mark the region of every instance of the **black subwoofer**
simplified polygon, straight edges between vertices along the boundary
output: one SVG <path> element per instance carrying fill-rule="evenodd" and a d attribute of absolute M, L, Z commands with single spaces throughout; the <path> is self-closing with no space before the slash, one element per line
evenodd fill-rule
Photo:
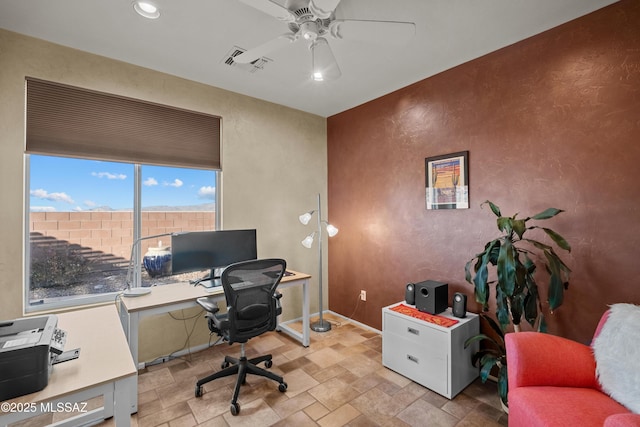
<path fill-rule="evenodd" d="M 420 311 L 432 314 L 437 314 L 446 310 L 448 306 L 448 284 L 430 280 L 429 280 L 418 283 L 415 284 L 415 302 L 416 308 Z"/>

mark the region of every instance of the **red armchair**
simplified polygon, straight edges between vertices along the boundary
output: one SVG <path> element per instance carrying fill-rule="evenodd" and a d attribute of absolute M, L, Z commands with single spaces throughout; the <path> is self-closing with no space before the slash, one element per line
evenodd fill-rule
<path fill-rule="evenodd" d="M 640 427 L 640 414 L 634 414 L 603 392 L 596 377 L 596 364 L 591 347 L 561 337 L 535 332 L 508 333 L 505 337 L 509 390 L 508 394 L 510 427 L 594 426 L 617 427 Z M 606 312 L 598 326 L 595 336 L 599 333 L 607 317 Z"/>

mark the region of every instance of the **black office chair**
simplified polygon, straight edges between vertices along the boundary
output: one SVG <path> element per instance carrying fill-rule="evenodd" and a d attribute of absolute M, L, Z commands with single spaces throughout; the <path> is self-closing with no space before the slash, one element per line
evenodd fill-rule
<path fill-rule="evenodd" d="M 264 259 L 239 262 L 231 265 L 224 269 L 221 275 L 221 280 L 227 304 L 227 313 L 219 314 L 217 303 L 207 298 L 200 298 L 196 301 L 208 312 L 206 316 L 209 328 L 231 344 L 236 342 L 241 343 L 241 352 L 239 360 L 226 355 L 221 367 L 223 369 L 198 381 L 195 390 L 195 397 L 201 397 L 203 393 L 202 385 L 222 377 L 238 374 L 230 409 L 232 415 L 237 415 L 241 410 L 237 402 L 241 384 L 245 384 L 247 373 L 269 378 L 279 383 L 278 391 L 286 392 L 287 386 L 282 377 L 255 365 L 264 361 L 267 368 L 272 367 L 272 354 L 249 359 L 245 355 L 245 343 L 251 338 L 276 329 L 277 317 L 282 311 L 279 300 L 282 296 L 276 289 L 286 269 L 286 261 L 281 259 Z"/>

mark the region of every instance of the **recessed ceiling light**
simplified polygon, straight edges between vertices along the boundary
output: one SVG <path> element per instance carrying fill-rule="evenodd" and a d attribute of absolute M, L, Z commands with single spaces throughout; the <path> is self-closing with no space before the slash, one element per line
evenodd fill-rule
<path fill-rule="evenodd" d="M 159 9 L 152 3 L 148 1 L 138 0 L 133 3 L 133 7 L 136 12 L 140 15 L 146 18 L 151 19 L 157 19 L 160 15 Z"/>

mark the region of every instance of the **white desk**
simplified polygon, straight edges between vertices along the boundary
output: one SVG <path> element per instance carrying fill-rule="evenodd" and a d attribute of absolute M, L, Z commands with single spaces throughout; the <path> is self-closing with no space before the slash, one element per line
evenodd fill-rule
<path fill-rule="evenodd" d="M 118 300 L 121 323 L 128 341 L 131 354 L 136 367 L 141 368 L 138 358 L 139 321 L 144 317 L 197 306 L 196 299 L 202 297 L 208 297 L 218 300 L 224 300 L 224 292 L 222 286 L 214 288 L 213 292 L 209 292 L 201 286 L 193 286 L 185 282 L 153 287 L 151 293 L 135 297 L 123 297 Z M 302 334 L 288 326 L 286 321 L 278 324 L 278 330 L 286 333 L 301 342 L 303 346 L 308 347 L 310 343 L 309 281 L 310 275 L 289 270 L 294 275 L 283 277 L 278 287 L 280 289 L 296 286 L 302 286 Z M 137 412 L 137 389 L 136 395 L 132 397 L 131 406 L 131 413 Z"/>
<path fill-rule="evenodd" d="M 0 410 L 0 422 L 2 426 L 49 412 L 70 412 L 77 415 L 59 422 L 55 426 L 70 426 L 83 425 L 113 417 L 116 426 L 130 426 L 130 400 L 137 387 L 137 371 L 132 359 L 122 330 L 118 324 L 118 315 L 115 307 L 111 305 L 58 314 L 58 327 L 68 332 L 65 350 L 80 348 L 80 358 L 58 364 L 54 366 L 47 385 L 43 390 L 3 402 L 3 409 L 8 405 L 9 412 Z M 104 407 L 88 411 L 81 402 L 103 395 Z"/>

